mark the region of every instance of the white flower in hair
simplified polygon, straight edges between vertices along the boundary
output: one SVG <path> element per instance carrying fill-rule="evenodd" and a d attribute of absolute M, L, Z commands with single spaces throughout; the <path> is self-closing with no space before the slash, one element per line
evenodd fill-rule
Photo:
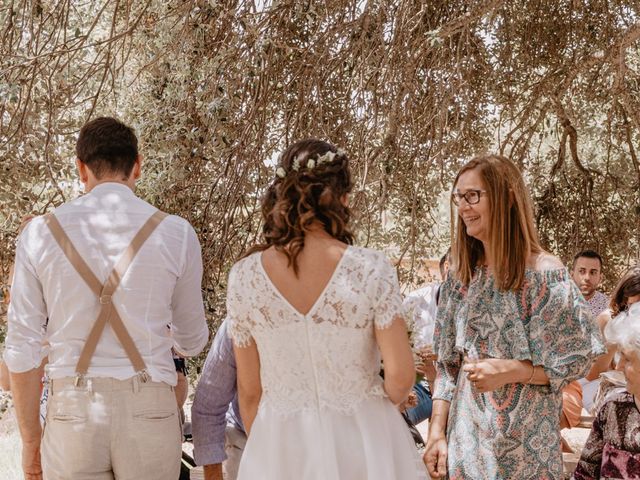
<path fill-rule="evenodd" d="M 311 159 L 309 159 L 306 165 L 308 169 L 312 169 L 314 168 L 316 164 L 315 160 Z"/>
<path fill-rule="evenodd" d="M 322 155 L 318 157 L 318 161 L 317 164 L 320 165 L 324 163 L 331 163 L 334 159 L 336 155 L 337 154 L 331 151 L 327 151 Z"/>
<path fill-rule="evenodd" d="M 276 175 L 280 178 L 284 179 L 286 175 L 286 172 L 283 167 L 278 167 L 276 170 Z"/>
<path fill-rule="evenodd" d="M 337 156 L 342 157 L 346 155 L 345 149 L 339 148 L 336 153 Z"/>
<path fill-rule="evenodd" d="M 299 171 L 300 167 L 300 158 L 297 156 L 295 156 L 292 163 L 292 169 L 296 171 Z"/>

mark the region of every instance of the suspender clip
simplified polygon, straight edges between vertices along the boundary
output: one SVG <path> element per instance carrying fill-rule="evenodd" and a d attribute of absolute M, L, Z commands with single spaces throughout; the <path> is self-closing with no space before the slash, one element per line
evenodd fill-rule
<path fill-rule="evenodd" d="M 74 386 L 77 387 L 82 386 L 80 385 L 84 383 L 84 374 L 79 373 L 75 376 L 74 381 Z"/>

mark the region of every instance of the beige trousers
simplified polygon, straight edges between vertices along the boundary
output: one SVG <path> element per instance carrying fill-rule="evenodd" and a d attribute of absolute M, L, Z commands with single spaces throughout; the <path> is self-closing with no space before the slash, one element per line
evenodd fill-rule
<path fill-rule="evenodd" d="M 173 387 L 163 383 L 153 382 L 141 383 L 137 377 L 122 381 L 110 378 L 87 378 L 81 386 L 75 387 L 72 378 L 52 380 L 41 451 L 44 480 L 176 480 L 179 475 L 181 456 L 181 429 Z"/>

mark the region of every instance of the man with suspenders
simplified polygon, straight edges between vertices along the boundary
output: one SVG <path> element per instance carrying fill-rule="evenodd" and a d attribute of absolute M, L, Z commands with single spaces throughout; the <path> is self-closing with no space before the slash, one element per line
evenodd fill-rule
<path fill-rule="evenodd" d="M 86 194 L 57 208 L 54 213 L 33 219 L 18 240 L 5 358 L 11 377 L 16 412 L 23 443 L 23 467 L 26 479 L 63 479 L 176 480 L 179 475 L 182 437 L 175 395 L 176 374 L 171 349 L 183 356 L 192 356 L 203 350 L 208 338 L 201 292 L 202 264 L 200 246 L 191 224 L 179 217 L 165 214 L 134 195 L 135 181 L 140 177 L 141 162 L 133 129 L 112 118 L 97 118 L 82 127 L 76 147 L 78 169 Z M 49 400 L 44 430 L 39 426 L 38 411 L 40 380 L 37 368 L 48 352 Z M 44 351 L 41 327 L 47 317 L 49 352 Z"/>

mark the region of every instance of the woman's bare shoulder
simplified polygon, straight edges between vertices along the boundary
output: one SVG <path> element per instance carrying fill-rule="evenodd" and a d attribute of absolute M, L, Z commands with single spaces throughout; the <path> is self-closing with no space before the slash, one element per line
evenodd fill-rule
<path fill-rule="evenodd" d="M 529 268 L 537 271 L 541 271 L 556 270 L 565 268 L 565 266 L 559 258 L 547 252 L 543 251 L 535 254 L 533 254 L 529 257 L 528 264 Z"/>
<path fill-rule="evenodd" d="M 604 332 L 604 329 L 608 323 L 612 318 L 612 313 L 610 309 L 607 309 L 602 312 L 596 317 L 596 321 L 598 325 L 600 328 L 601 332 Z"/>

